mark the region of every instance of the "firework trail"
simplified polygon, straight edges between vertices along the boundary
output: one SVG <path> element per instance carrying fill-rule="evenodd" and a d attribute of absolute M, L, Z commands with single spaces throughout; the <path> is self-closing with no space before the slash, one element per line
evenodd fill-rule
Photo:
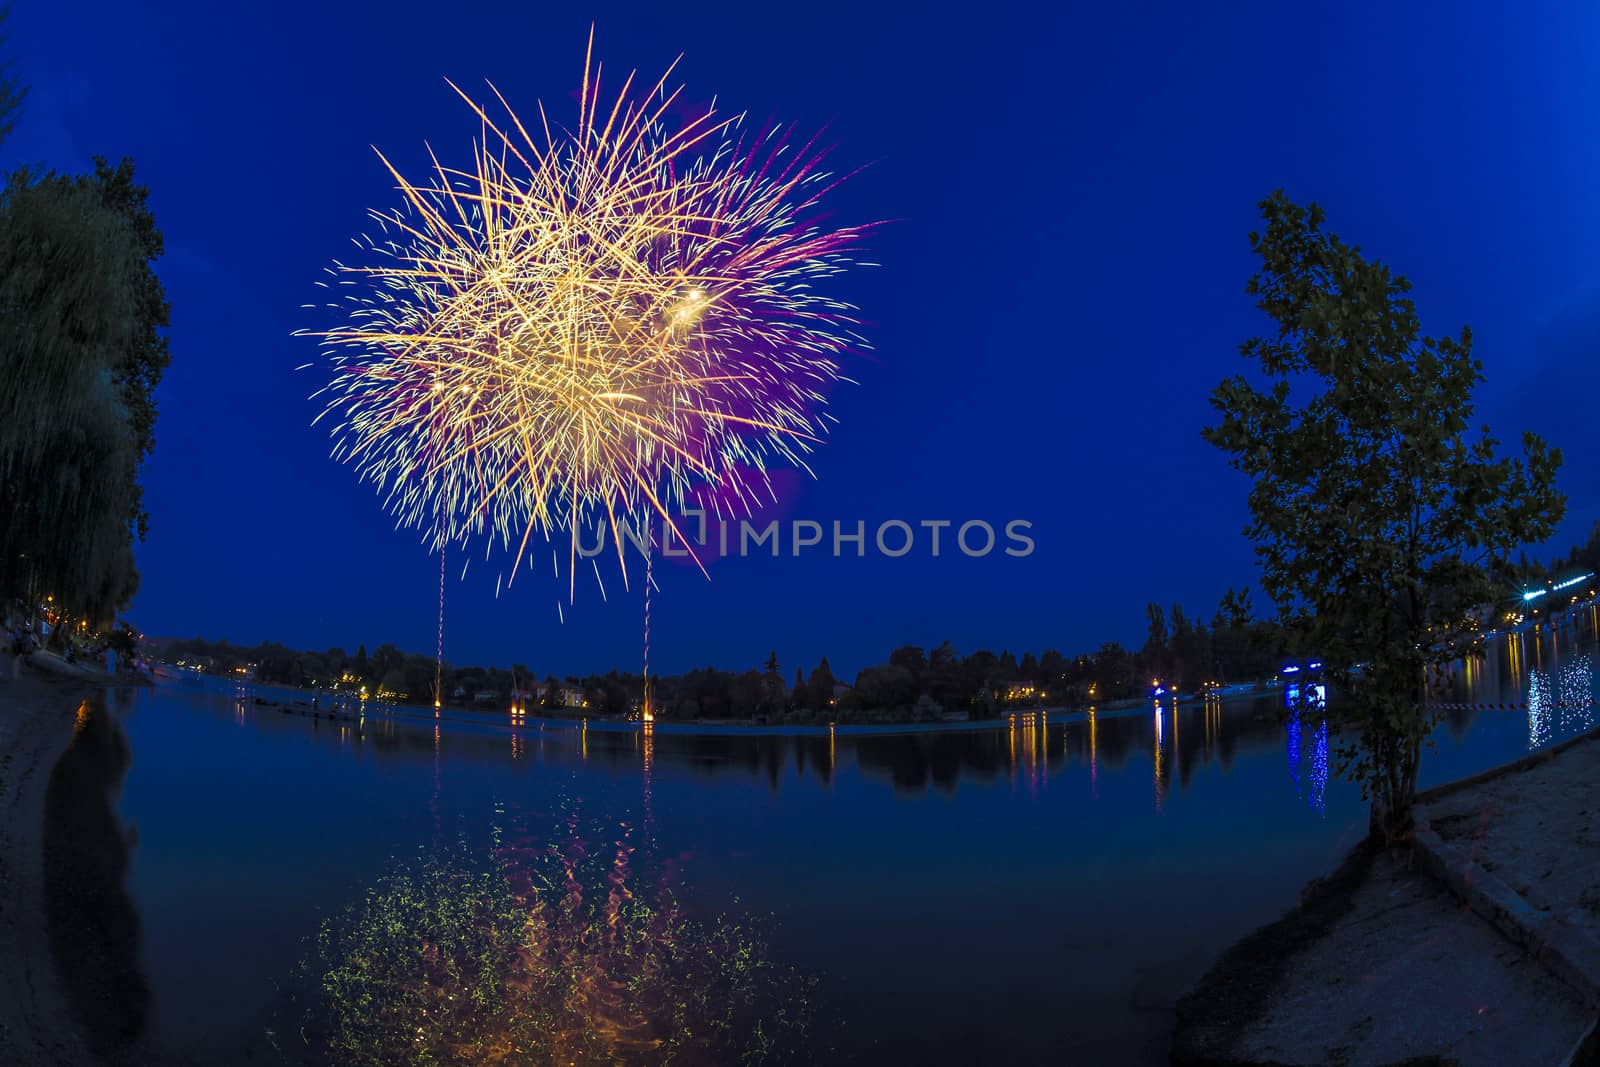
<path fill-rule="evenodd" d="M 449 167 L 435 155 L 427 179 L 413 184 L 384 159 L 404 202 L 398 210 L 373 213 L 378 233 L 360 242 L 364 262 L 334 265 L 328 286 L 343 324 L 317 333 L 333 374 L 321 397 L 336 456 L 374 486 L 401 528 L 417 529 L 435 552 L 453 545 L 511 552 L 513 580 L 535 533 L 551 543 L 557 573 L 564 553 L 571 596 L 580 528 L 606 528 L 627 583 L 627 543 L 646 553 L 645 525 L 657 521 L 675 531 L 688 489 L 706 485 L 744 509 L 774 494 L 766 473 L 780 464 L 810 471 L 805 458 L 827 430 L 822 410 L 846 349 L 861 348 L 852 307 L 826 294 L 868 227 L 829 228 L 819 203 L 838 180 L 819 169 L 825 152 L 777 127 L 748 130 L 742 117 L 720 118 L 712 105 L 677 121 L 681 90 L 667 87 L 671 72 L 639 92 L 632 74 L 606 99 L 590 36 L 575 127 L 554 126 L 541 104 L 534 122 L 524 123 L 492 86 L 493 112 L 451 85 L 476 117 L 480 130 L 470 167 Z"/>

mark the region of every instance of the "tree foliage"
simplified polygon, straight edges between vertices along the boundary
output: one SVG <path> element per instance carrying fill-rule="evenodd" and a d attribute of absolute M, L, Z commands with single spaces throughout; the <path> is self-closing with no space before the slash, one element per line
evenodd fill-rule
<path fill-rule="evenodd" d="M 1278 328 L 1240 347 L 1264 380 L 1264 388 L 1239 375 L 1223 381 L 1210 398 L 1222 421 L 1203 432 L 1251 482 L 1247 534 L 1255 544 L 1265 589 L 1297 632 L 1303 633 L 1349 696 L 1344 705 L 1358 732 L 1343 754 L 1345 766 L 1373 801 L 1375 823 L 1392 835 L 1406 832 L 1422 745 L 1436 723 L 1425 702 L 1426 669 L 1453 657 L 1447 639 L 1476 629 L 1475 611 L 1498 596 L 1497 576 L 1518 546 L 1546 539 L 1564 512 L 1564 498 L 1553 486 L 1561 455 L 1533 434 L 1524 434 L 1522 458 L 1504 458 L 1486 426 L 1473 431 L 1473 390 L 1483 377 L 1466 328 L 1456 337 L 1425 338 L 1406 280 L 1325 230 L 1319 207 L 1296 205 L 1279 191 L 1260 204 L 1266 228 L 1249 239 L 1262 264 L 1247 289 Z"/>
<path fill-rule="evenodd" d="M 8 597 L 49 592 L 71 614 L 99 617 L 128 600 L 136 588 L 130 520 L 137 506 L 137 455 L 132 423 L 114 378 L 118 354 L 127 348 L 136 324 L 134 293 L 128 283 L 134 272 L 136 247 L 118 217 L 104 207 L 88 184 L 52 175 L 37 178 L 25 171 L 12 176 L 0 198 L 0 506 L 7 515 L 0 572 Z"/>
<path fill-rule="evenodd" d="M 12 72 L 11 60 L 0 61 L 0 140 L 4 140 L 14 129 L 28 90 Z M 9 35 L 2 29 L 9 20 L 11 6 L 7 4 L 0 8 L 0 49 L 4 49 Z"/>
<path fill-rule="evenodd" d="M 131 159 L 114 166 L 97 157 L 92 175 L 72 176 L 19 170 L 8 178 L 0 195 L 0 504 L 8 519 L 0 534 L 0 592 L 9 601 L 25 599 L 31 612 L 43 595 L 68 616 L 102 621 L 131 598 L 138 585 L 132 542 L 148 530 L 137 473 L 154 442 L 154 390 L 169 360 L 164 330 L 169 321 L 165 295 L 151 265 L 162 253 L 162 236 L 147 205 L 148 190 L 136 183 Z M 25 93 L 5 64 L 0 64 L 0 139 L 11 132 Z"/>

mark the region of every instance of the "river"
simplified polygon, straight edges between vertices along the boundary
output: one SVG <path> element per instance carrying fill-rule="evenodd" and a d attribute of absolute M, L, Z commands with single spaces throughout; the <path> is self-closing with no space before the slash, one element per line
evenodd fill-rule
<path fill-rule="evenodd" d="M 540 840 L 576 809 L 602 849 L 625 841 L 617 862 L 666 871 L 689 916 L 752 916 L 766 932 L 769 956 L 814 977 L 817 1031 L 841 1060 L 930 1064 L 1096 1062 L 1163 1063 L 1173 1002 L 1229 943 L 1290 907 L 1303 883 L 1334 866 L 1367 826 L 1358 790 L 1338 778 L 1325 727 L 1314 715 L 1284 722 L 1282 692 L 1118 713 L 1017 715 L 982 728 L 888 732 L 685 731 L 383 713 L 333 723 L 254 703 L 257 690 L 197 680 L 106 693 L 65 759 L 79 778 L 104 764 L 107 805 L 127 831 L 91 876 L 108 884 L 85 894 L 126 927 L 108 951 L 134 1001 L 110 1027 L 190 1063 L 271 1062 L 265 1033 L 286 1031 L 285 997 L 322 921 L 368 893 L 384 871 L 446 841 L 488 842 L 491 832 Z M 1456 665 L 1436 695 L 1446 715 L 1424 760 L 1423 787 L 1488 768 L 1595 724 L 1595 619 L 1589 610 L 1563 629 L 1494 639 L 1481 660 Z M 70 811 L 50 833 L 105 855 L 105 821 Z M 62 950 L 69 985 L 84 952 Z M 89 744 L 118 758 L 86 759 L 75 750 Z"/>

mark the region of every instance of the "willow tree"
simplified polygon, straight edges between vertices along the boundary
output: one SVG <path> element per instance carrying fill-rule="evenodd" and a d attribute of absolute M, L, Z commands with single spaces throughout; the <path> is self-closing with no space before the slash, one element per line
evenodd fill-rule
<path fill-rule="evenodd" d="M 0 142 L 13 132 L 28 90 L 14 74 L 11 58 L 0 59 Z M 0 49 L 4 48 L 9 36 L 4 27 L 10 18 L 10 4 L 0 5 Z"/>
<path fill-rule="evenodd" d="M 1505 593 L 1497 578 L 1513 550 L 1548 537 L 1565 512 L 1565 498 L 1553 487 L 1561 453 L 1528 432 L 1520 458 L 1505 457 L 1486 426 L 1474 427 L 1473 389 L 1484 379 L 1466 328 L 1456 337 L 1424 337 L 1407 281 L 1325 230 L 1321 208 L 1294 204 L 1280 191 L 1260 203 L 1265 229 L 1249 239 L 1262 264 L 1246 288 L 1277 328 L 1240 346 L 1258 375 L 1225 379 L 1210 397 L 1222 420 L 1203 434 L 1251 479 L 1247 533 L 1254 543 L 1265 588 L 1285 618 L 1310 642 L 1343 694 L 1333 710 L 1347 729 L 1339 763 L 1372 803 L 1373 828 L 1392 841 L 1408 834 L 1422 748 L 1438 721 L 1426 698 L 1428 671 L 1457 656 L 1450 643 L 1476 632 L 1475 610 Z"/>
<path fill-rule="evenodd" d="M 168 325 L 168 305 L 151 263 L 162 254 L 162 237 L 128 158 L 113 166 L 96 156 L 92 175 L 74 176 L 20 170 L 8 177 L 0 194 L 0 517 L 0 594 L 7 603 L 52 595 L 67 615 L 104 619 L 130 599 L 137 586 L 132 543 L 147 530 L 138 468 L 153 446 L 156 411 L 152 394 L 170 358 L 162 329 Z M 9 59 L 0 59 L 0 141 L 13 130 L 27 90 L 12 73 Z M 4 46 L 9 5 L 0 8 L 0 47 Z"/>
<path fill-rule="evenodd" d="M 15 173 L 0 194 L 0 513 L 7 517 L 0 535 L 0 581 L 9 597 L 50 594 L 69 615 L 102 619 L 130 598 L 138 585 L 131 544 L 142 523 L 137 476 L 147 429 L 130 398 L 145 388 L 126 369 L 148 335 L 147 247 L 126 213 L 107 201 L 105 168 L 94 179 Z"/>

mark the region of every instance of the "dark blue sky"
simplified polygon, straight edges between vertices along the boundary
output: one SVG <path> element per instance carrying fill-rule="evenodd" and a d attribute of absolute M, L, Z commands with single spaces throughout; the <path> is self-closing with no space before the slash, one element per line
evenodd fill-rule
<path fill-rule="evenodd" d="M 159 392 L 158 446 L 145 471 L 152 533 L 139 552 L 144 586 L 129 615 L 147 631 L 321 647 L 385 642 L 432 650 L 437 564 L 328 453 L 312 404 L 314 344 L 298 337 L 323 268 L 394 194 L 369 145 L 415 171 L 427 139 L 447 158 L 468 152 L 477 126 L 443 82 L 495 82 L 518 109 L 571 110 L 590 21 L 608 69 L 657 73 L 681 51 L 689 97 L 831 130 L 838 167 L 874 163 L 833 200 L 843 222 L 893 218 L 841 293 L 864 309 L 875 351 L 832 398 L 841 425 L 784 505 L 789 516 L 821 520 L 1030 519 L 1037 548 L 1032 556 L 726 560 L 705 578 L 666 566 L 655 611 L 655 664 L 753 666 L 774 647 L 789 670 L 825 654 L 847 673 L 906 643 L 1081 652 L 1109 639 L 1140 643 L 1145 600 L 1178 601 L 1207 618 L 1224 588 L 1257 581 L 1243 526 L 1245 483 L 1199 437 L 1211 386 L 1242 366 L 1235 346 L 1262 324 L 1244 292 L 1256 201 L 1276 187 L 1325 205 L 1333 229 L 1408 274 L 1430 333 L 1472 325 L 1488 378 L 1479 407 L 1503 439 L 1536 428 L 1566 450 L 1570 516 L 1555 544 L 1563 550 L 1600 514 L 1600 460 L 1587 445 L 1600 327 L 1596 178 L 1600 178 L 1600 12 L 1587 3 L 1239 4 L 1204 15 L 1183 4 L 827 8 L 815 4 L 575 5 L 228 5 L 48 4 L 21 0 L 12 14 L 10 50 L 32 94 L 3 161 L 84 170 L 92 154 L 134 157 L 168 244 L 159 268 L 172 304 L 172 365 Z M 475 567 L 450 586 L 446 654 L 457 662 L 519 661 L 560 674 L 638 662 L 638 596 L 599 598 L 591 579 L 558 622 L 565 585 L 540 572 L 495 596 L 496 567 Z"/>

